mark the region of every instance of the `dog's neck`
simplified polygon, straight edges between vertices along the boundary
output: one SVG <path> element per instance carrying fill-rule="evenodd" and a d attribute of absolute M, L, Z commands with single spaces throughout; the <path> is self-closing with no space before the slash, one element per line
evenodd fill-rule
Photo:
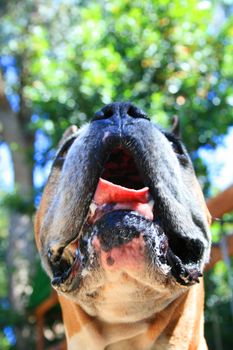
<path fill-rule="evenodd" d="M 67 339 L 68 350 L 92 350 L 105 350 L 103 349 L 114 350 L 122 349 L 147 350 L 153 349 L 160 350 L 164 349 L 189 350 L 197 349 L 202 350 L 207 349 L 203 335 L 203 304 L 204 300 L 203 285 L 202 280 L 201 283 L 192 287 L 185 293 L 169 304 L 166 308 L 149 319 L 144 319 L 140 321 L 128 323 L 106 323 L 94 317 L 91 317 L 77 304 L 65 297 L 60 295 L 59 297 L 62 308 L 64 322 Z"/>

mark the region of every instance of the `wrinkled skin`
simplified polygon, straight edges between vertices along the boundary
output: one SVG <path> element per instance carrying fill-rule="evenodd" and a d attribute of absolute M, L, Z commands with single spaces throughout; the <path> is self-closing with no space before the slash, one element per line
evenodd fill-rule
<path fill-rule="evenodd" d="M 69 349 L 206 349 L 202 332 L 202 286 L 198 285 L 205 263 L 208 262 L 210 250 L 209 215 L 190 160 L 183 145 L 173 133 L 166 132 L 150 122 L 145 113 L 129 103 L 115 103 L 107 106 L 97 113 L 91 123 L 84 126 L 79 130 L 74 130 L 62 140 L 37 215 L 35 227 L 37 244 L 44 267 L 51 278 L 53 286 L 59 292 L 63 311 Z M 100 188 L 100 178 L 106 173 L 109 179 L 113 174 L 110 160 L 118 157 L 118 178 L 119 184 L 129 188 L 133 187 L 133 177 L 138 184 L 137 190 L 146 186 L 141 196 L 130 191 L 130 196 L 150 198 L 144 201 L 148 216 L 131 204 L 128 198 L 121 204 L 109 201 L 104 205 L 99 206 L 99 214 L 93 215 L 91 206 L 97 197 L 95 189 Z M 187 323 L 177 328 L 177 341 L 166 335 L 170 320 L 181 325 L 174 315 L 180 315 L 188 300 L 193 304 L 200 302 L 200 306 L 187 316 Z M 126 170 L 126 175 L 129 186 L 125 185 L 126 181 L 121 175 L 124 171 L 123 163 L 133 161 L 137 166 L 130 165 L 131 172 L 137 173 L 137 177 L 129 175 L 130 171 Z M 189 323 L 190 318 L 194 320 L 186 336 L 180 334 Z M 109 192 L 118 190 L 110 182 Z M 145 335 L 151 326 L 156 332 Z M 160 317 L 165 320 L 162 329 L 159 321 Z M 153 200 L 154 205 L 149 204 L 149 200 Z M 123 190 L 125 197 L 129 192 Z M 194 333 L 198 335 L 194 340 Z"/>

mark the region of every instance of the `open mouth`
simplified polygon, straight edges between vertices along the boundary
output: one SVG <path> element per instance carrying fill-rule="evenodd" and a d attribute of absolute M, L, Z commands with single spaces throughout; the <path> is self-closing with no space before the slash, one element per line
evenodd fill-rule
<path fill-rule="evenodd" d="M 112 152 L 108 160 L 105 164 L 101 177 L 99 180 L 95 194 L 90 207 L 90 214 L 88 220 L 90 223 L 94 223 L 105 214 L 112 211 L 121 210 L 131 210 L 137 212 L 149 220 L 153 220 L 153 213 L 154 201 L 148 187 L 145 186 L 138 171 L 134 160 L 130 153 L 122 148 L 115 148 Z"/>
<path fill-rule="evenodd" d="M 133 240 L 142 238 L 146 245 L 146 252 L 152 262 L 164 272 L 172 275 L 178 283 L 186 286 L 198 282 L 201 275 L 199 268 L 199 260 L 202 253 L 202 248 L 192 239 L 184 239 L 167 231 L 162 218 L 163 213 L 158 213 L 157 200 L 153 196 L 148 186 L 146 186 L 137 166 L 134 158 L 130 152 L 125 148 L 117 146 L 113 149 L 104 165 L 96 190 L 89 208 L 89 211 L 81 231 L 77 239 L 66 246 L 62 253 L 61 259 L 57 263 L 58 268 L 53 264 L 54 279 L 52 280 L 53 285 L 59 286 L 67 281 L 71 281 L 79 275 L 82 269 L 88 262 L 88 252 L 90 244 L 97 237 L 102 250 L 106 252 L 116 248 L 131 244 Z"/>

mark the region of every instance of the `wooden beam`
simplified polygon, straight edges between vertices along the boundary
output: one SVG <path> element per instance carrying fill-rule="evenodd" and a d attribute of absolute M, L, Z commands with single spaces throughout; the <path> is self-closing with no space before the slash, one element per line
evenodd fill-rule
<path fill-rule="evenodd" d="M 54 306 L 58 303 L 58 298 L 57 293 L 53 290 L 52 289 L 51 295 L 44 301 L 35 309 L 36 323 L 37 328 L 36 329 L 37 334 L 36 335 L 36 349 L 39 350 L 44 350 L 44 334 L 43 330 L 44 326 L 44 319 L 47 312 Z"/>
<path fill-rule="evenodd" d="M 48 350 L 67 350 L 67 347 L 66 340 L 64 340 L 59 343 L 55 345 L 52 345 L 54 346 L 48 348 Z"/>
<path fill-rule="evenodd" d="M 213 244 L 211 251 L 211 254 L 210 261 L 205 268 L 205 271 L 207 271 L 211 269 L 218 261 L 223 260 L 222 252 L 221 247 L 221 243 L 216 243 L 218 244 Z M 226 236 L 226 243 L 228 251 L 228 255 L 231 256 L 233 256 L 233 234 Z"/>
<path fill-rule="evenodd" d="M 233 209 L 233 185 L 232 185 L 224 191 L 220 193 L 216 196 L 215 197 L 208 200 L 207 201 L 207 206 L 213 218 L 213 220 L 216 218 L 220 218 L 226 213 L 230 213 Z"/>
<path fill-rule="evenodd" d="M 37 316 L 36 323 L 36 350 L 44 350 L 44 335 L 43 331 L 44 325 L 44 317 L 42 316 Z"/>
<path fill-rule="evenodd" d="M 232 211 L 233 211 L 233 185 L 232 185 L 222 192 L 220 193 L 216 196 L 208 200 L 207 201 L 207 206 L 213 218 L 213 222 L 216 218 L 221 218 L 223 215 Z M 205 271 L 207 271 L 211 269 L 217 262 L 223 259 L 221 248 L 221 243 L 217 243 L 212 245 L 210 262 L 206 265 Z M 229 256 L 233 256 L 233 234 L 230 235 L 226 237 L 227 243 L 228 254 Z"/>
<path fill-rule="evenodd" d="M 36 317 L 44 316 L 51 308 L 57 304 L 58 304 L 58 298 L 57 294 L 53 289 L 52 292 L 49 298 L 48 298 L 44 301 L 35 309 L 35 313 Z"/>

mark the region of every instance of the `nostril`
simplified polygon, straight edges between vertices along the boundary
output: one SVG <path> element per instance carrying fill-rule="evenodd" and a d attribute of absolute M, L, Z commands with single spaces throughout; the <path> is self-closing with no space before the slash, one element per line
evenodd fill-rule
<path fill-rule="evenodd" d="M 93 120 L 98 120 L 111 118 L 115 113 L 116 111 L 116 109 L 112 107 L 114 106 L 107 106 L 105 107 L 99 111 L 95 113 Z"/>
<path fill-rule="evenodd" d="M 105 117 L 108 118 L 112 117 L 114 115 L 115 111 L 115 109 L 110 107 L 108 108 L 106 108 L 106 110 L 104 112 Z"/>
<path fill-rule="evenodd" d="M 127 113 L 130 117 L 135 118 L 142 118 L 150 120 L 149 119 L 147 115 L 144 111 L 137 107 L 133 105 L 130 105 L 127 111 Z"/>
<path fill-rule="evenodd" d="M 107 105 L 99 111 L 95 113 L 93 120 L 94 121 L 99 120 L 108 119 L 115 116 L 119 118 L 123 118 L 126 116 L 128 116 L 132 118 L 143 118 L 149 120 L 149 119 L 146 113 L 142 110 L 131 103 L 129 102 L 116 102 L 108 105 Z"/>

